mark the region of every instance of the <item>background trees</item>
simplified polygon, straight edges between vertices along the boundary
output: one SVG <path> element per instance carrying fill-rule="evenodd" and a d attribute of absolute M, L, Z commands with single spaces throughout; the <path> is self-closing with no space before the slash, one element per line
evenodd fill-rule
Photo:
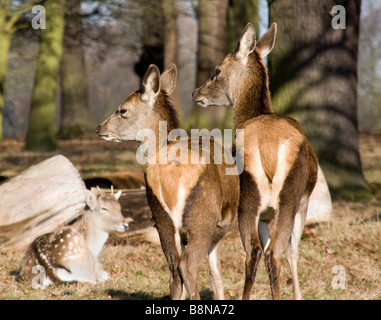
<path fill-rule="evenodd" d="M 370 191 L 363 177 L 358 146 L 357 95 L 357 69 L 359 34 L 359 21 L 361 4 L 361 0 L 341 1 L 346 11 L 346 29 L 336 29 L 332 28 L 331 1 L 305 2 L 280 0 L 270 2 L 270 19 L 278 22 L 278 35 L 275 48 L 269 57 L 270 85 L 275 111 L 295 117 L 300 121 L 319 159 L 320 164 L 327 177 L 330 187 L 334 194 L 348 198 L 366 198 L 370 196 Z"/>
<path fill-rule="evenodd" d="M 49 6 L 63 6 L 63 0 L 46 0 L 42 2 L 47 11 L 47 29 L 35 31 L 31 28 L 31 5 L 39 1 L 13 0 L 0 0 L 0 121 L 4 110 L 5 135 L 27 136 L 26 147 L 30 149 L 50 150 L 57 147 L 56 135 L 71 136 L 91 132 L 95 125 L 115 109 L 131 91 L 138 89 L 139 79 L 150 63 L 155 63 L 163 70 L 171 61 L 177 64 L 179 72 L 178 91 L 175 96 L 185 128 L 227 128 L 231 126 L 229 108 L 204 109 L 193 105 L 191 94 L 194 88 L 213 74 L 215 65 L 221 61 L 227 52 L 234 50 L 241 31 L 248 21 L 254 24 L 259 35 L 258 18 L 263 15 L 258 7 L 258 0 L 135 0 L 66 0 L 64 15 L 55 16 L 48 14 Z M 363 2 L 361 21 L 359 25 L 361 1 L 336 1 L 346 9 L 346 29 L 334 30 L 332 26 L 332 1 L 313 1 L 269 0 L 270 20 L 279 23 L 275 48 L 269 56 L 270 84 L 275 111 L 298 118 L 318 155 L 332 192 L 339 197 L 360 198 L 369 197 L 369 189 L 362 174 L 360 156 L 358 150 L 358 127 L 369 130 L 380 128 L 379 80 L 380 74 L 380 7 L 374 2 Z M 58 19 L 53 28 L 48 27 L 49 19 Z M 11 67 L 5 81 L 5 70 L 9 59 Z M 0 123 L 0 140 L 2 128 Z M 16 32 L 22 26 L 26 27 Z"/>
<path fill-rule="evenodd" d="M 54 120 L 56 105 L 56 96 L 58 84 L 58 74 L 62 50 L 62 42 L 64 26 L 64 14 L 65 0 L 45 0 L 44 5 L 46 12 L 46 22 L 47 28 L 42 30 L 40 37 L 40 46 L 36 73 L 34 83 L 30 114 L 25 146 L 26 150 L 39 150 L 49 151 L 57 149 L 56 134 Z"/>
<path fill-rule="evenodd" d="M 11 0 L 1 0 L 0 3 L 0 142 L 3 138 L 3 120 L 4 98 L 4 90 L 5 80 L 7 69 L 10 45 L 11 45 L 11 39 L 17 28 L 16 24 L 23 14 L 31 9 L 35 1 L 30 1 L 16 7 L 11 7 Z"/>
<path fill-rule="evenodd" d="M 66 0 L 65 11 L 65 17 L 63 41 L 63 51 L 60 68 L 61 84 L 61 110 L 59 132 L 60 136 L 77 136 L 93 130 L 94 126 L 89 109 L 88 94 L 88 83 L 87 72 L 85 62 L 85 55 L 83 43 L 83 31 L 80 2 L 76 0 Z"/>

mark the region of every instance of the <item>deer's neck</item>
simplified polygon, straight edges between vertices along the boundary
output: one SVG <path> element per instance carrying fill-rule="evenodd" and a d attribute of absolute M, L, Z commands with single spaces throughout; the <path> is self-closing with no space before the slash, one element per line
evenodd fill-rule
<path fill-rule="evenodd" d="M 270 93 L 268 85 L 268 76 L 266 68 L 258 56 L 258 52 L 253 52 L 249 59 L 248 64 L 241 83 L 242 85 L 238 88 L 234 103 L 233 116 L 233 124 L 236 129 L 241 128 L 246 121 L 263 114 L 268 114 L 273 112 L 272 107 Z"/>
<path fill-rule="evenodd" d="M 108 238 L 109 234 L 105 231 L 101 230 L 97 227 L 95 222 L 91 215 L 95 213 L 86 211 L 81 219 L 80 224 L 78 228 L 78 232 L 82 235 L 89 249 L 95 258 L 97 258 L 101 251 Z"/>
<path fill-rule="evenodd" d="M 156 111 L 155 117 L 153 120 L 153 129 L 155 133 L 156 137 L 156 144 L 157 150 L 160 145 L 161 139 L 167 141 L 168 135 L 172 130 L 179 128 L 179 123 L 177 113 L 175 109 L 168 99 L 167 95 L 161 94 L 156 103 L 155 109 Z"/>

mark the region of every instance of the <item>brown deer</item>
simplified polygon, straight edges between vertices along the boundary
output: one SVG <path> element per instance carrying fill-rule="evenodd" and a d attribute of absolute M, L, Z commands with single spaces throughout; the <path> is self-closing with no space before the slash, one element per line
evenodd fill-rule
<path fill-rule="evenodd" d="M 309 198 L 317 179 L 317 159 L 299 124 L 293 119 L 273 113 L 268 85 L 268 75 L 262 59 L 273 49 L 276 32 L 276 23 L 272 24 L 268 31 L 256 43 L 254 27 L 249 23 L 244 30 L 235 52 L 227 55 L 222 63 L 216 67 L 214 76 L 193 92 L 193 100 L 204 107 L 212 105 L 233 106 L 233 119 L 234 129 L 244 129 L 244 148 L 237 148 L 237 152 L 244 157 L 244 170 L 240 177 L 241 192 L 238 215 L 241 238 L 246 252 L 246 272 L 243 299 L 249 299 L 260 257 L 263 251 L 270 280 L 273 299 L 280 299 L 280 288 L 279 279 L 282 253 L 286 250 L 286 256 L 291 269 L 294 291 L 294 299 L 301 299 L 297 273 L 298 248 L 307 212 Z M 272 220 L 273 226 L 270 235 L 269 224 Z"/>
<path fill-rule="evenodd" d="M 74 223 L 68 226 L 63 227 L 55 232 L 42 235 L 34 240 L 29 247 L 21 261 L 18 276 L 18 280 L 33 280 L 39 271 L 45 271 L 39 274 L 39 281 L 36 285 L 43 288 L 53 283 L 78 281 L 91 283 L 102 282 L 108 279 L 108 275 L 98 260 L 98 257 L 106 241 L 110 232 L 124 232 L 128 227 L 128 219 L 123 218 L 120 205 L 117 199 L 121 196 L 121 191 L 115 194 L 107 195 L 99 189 L 92 189 L 92 191 L 86 190 L 86 203 L 88 207 Z M 38 265 L 41 269 L 35 269 Z"/>
<path fill-rule="evenodd" d="M 174 129 L 178 129 L 178 119 L 174 108 L 171 104 L 168 97 L 175 87 L 177 70 L 173 63 L 161 76 L 158 68 L 154 65 L 149 66 L 142 81 L 141 89 L 133 93 L 118 107 L 117 111 L 102 123 L 96 130 L 99 136 L 107 140 L 138 140 L 143 142 L 139 131 L 149 128 L 158 136 L 160 129 L 160 124 L 164 122 L 167 126 L 166 138 L 169 145 L 161 147 L 157 138 L 153 158 L 160 158 L 160 154 L 164 153 L 167 161 L 148 161 L 145 173 L 147 198 L 151 209 L 153 218 L 170 271 L 170 299 L 185 299 L 184 284 L 190 299 L 200 299 L 197 284 L 197 277 L 199 265 L 204 257 L 208 254 L 210 266 L 210 277 L 211 285 L 218 299 L 225 299 L 220 261 L 220 240 L 227 232 L 236 216 L 239 199 L 239 175 L 226 175 L 225 170 L 228 166 L 225 162 L 214 164 L 214 147 L 218 143 L 212 143 L 209 151 L 210 163 L 202 160 L 200 140 L 186 137 L 173 141 L 169 138 Z M 175 153 L 171 159 L 171 148 L 181 141 L 186 147 L 186 161 L 174 161 Z M 195 165 L 191 160 L 196 157 L 201 160 Z M 198 152 L 191 146 L 197 144 Z"/>

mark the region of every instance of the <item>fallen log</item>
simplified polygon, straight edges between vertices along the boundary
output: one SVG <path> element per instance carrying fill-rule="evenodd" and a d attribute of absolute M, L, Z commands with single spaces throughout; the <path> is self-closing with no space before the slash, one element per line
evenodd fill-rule
<path fill-rule="evenodd" d="M 61 155 L 59 155 L 48 159 L 28 169 L 6 182 L 0 185 L 0 248 L 6 248 L 14 250 L 23 250 L 37 237 L 45 233 L 51 232 L 72 220 L 81 213 L 85 206 L 85 194 L 86 186 L 76 169 L 69 160 Z M 123 216 L 133 218 L 127 235 L 131 236 L 138 234 L 145 238 L 144 233 L 150 234 L 149 238 L 157 238 L 151 219 L 151 214 L 146 197 L 145 190 L 124 190 L 120 200 Z M 330 220 L 332 205 L 328 187 L 322 171 L 319 166 L 319 173 L 318 182 L 311 196 L 308 211 L 306 224 L 315 223 Z"/>
<path fill-rule="evenodd" d="M 45 233 L 50 232 L 70 221 L 79 214 L 85 207 L 85 185 L 81 177 L 76 169 L 68 159 L 61 155 L 57 155 L 29 168 L 15 177 L 0 185 L 0 247 L 8 248 L 14 250 L 23 250 L 37 237 Z"/>

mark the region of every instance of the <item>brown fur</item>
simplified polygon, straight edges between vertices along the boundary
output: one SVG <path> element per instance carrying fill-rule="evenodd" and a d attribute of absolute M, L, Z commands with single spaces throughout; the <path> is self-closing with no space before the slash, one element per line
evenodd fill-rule
<path fill-rule="evenodd" d="M 239 199 L 239 179 L 237 175 L 226 175 L 225 169 L 230 166 L 223 162 L 219 164 L 214 164 L 214 153 L 215 141 L 211 139 L 209 154 L 211 163 L 202 162 L 201 139 L 183 138 L 162 147 L 156 138 L 156 151 L 148 161 L 145 174 L 147 198 L 160 239 L 162 248 L 167 260 L 170 271 L 170 299 L 179 299 L 185 296 L 184 285 L 191 299 L 200 299 L 197 284 L 198 267 L 204 256 L 209 254 L 211 270 L 211 286 L 220 300 L 224 297 L 219 255 L 221 237 L 225 235 L 236 216 Z M 172 91 L 176 82 L 176 67 L 173 65 L 160 76 L 156 66 L 150 65 L 143 79 L 141 90 L 133 94 L 119 107 L 117 112 L 104 121 L 97 129 L 98 134 L 108 140 L 134 140 L 139 129 L 149 128 L 158 134 L 160 121 L 166 121 L 168 132 L 177 127 L 178 122 L 176 113 L 173 107 L 169 102 L 168 96 Z M 192 164 L 192 147 L 199 145 L 198 159 L 200 164 Z M 178 143 L 185 143 L 186 158 L 176 159 L 184 155 L 178 155 Z M 167 160 L 165 164 L 161 164 L 159 160 Z M 187 164 L 182 160 L 187 160 Z"/>
<path fill-rule="evenodd" d="M 281 255 L 286 248 L 294 285 L 294 298 L 301 299 L 296 270 L 298 247 L 307 212 L 308 200 L 317 180 L 317 159 L 299 124 L 294 119 L 274 114 L 272 110 L 267 71 L 261 59 L 273 49 L 277 24 L 273 24 L 265 35 L 256 42 L 254 27 L 249 23 L 243 32 L 236 51 L 228 55 L 218 67 L 217 75 L 193 92 L 193 100 L 204 106 L 219 104 L 227 106 L 234 104 L 233 119 L 235 129 L 244 129 L 244 148 L 238 152 L 244 156 L 245 168 L 240 177 L 241 192 L 239 210 L 239 224 L 242 241 L 246 251 L 246 274 L 243 298 L 248 300 L 254 281 L 258 261 L 263 250 L 269 275 L 273 298 L 278 300 L 280 296 L 279 276 Z M 270 236 L 268 229 L 269 221 L 273 226 Z"/>

